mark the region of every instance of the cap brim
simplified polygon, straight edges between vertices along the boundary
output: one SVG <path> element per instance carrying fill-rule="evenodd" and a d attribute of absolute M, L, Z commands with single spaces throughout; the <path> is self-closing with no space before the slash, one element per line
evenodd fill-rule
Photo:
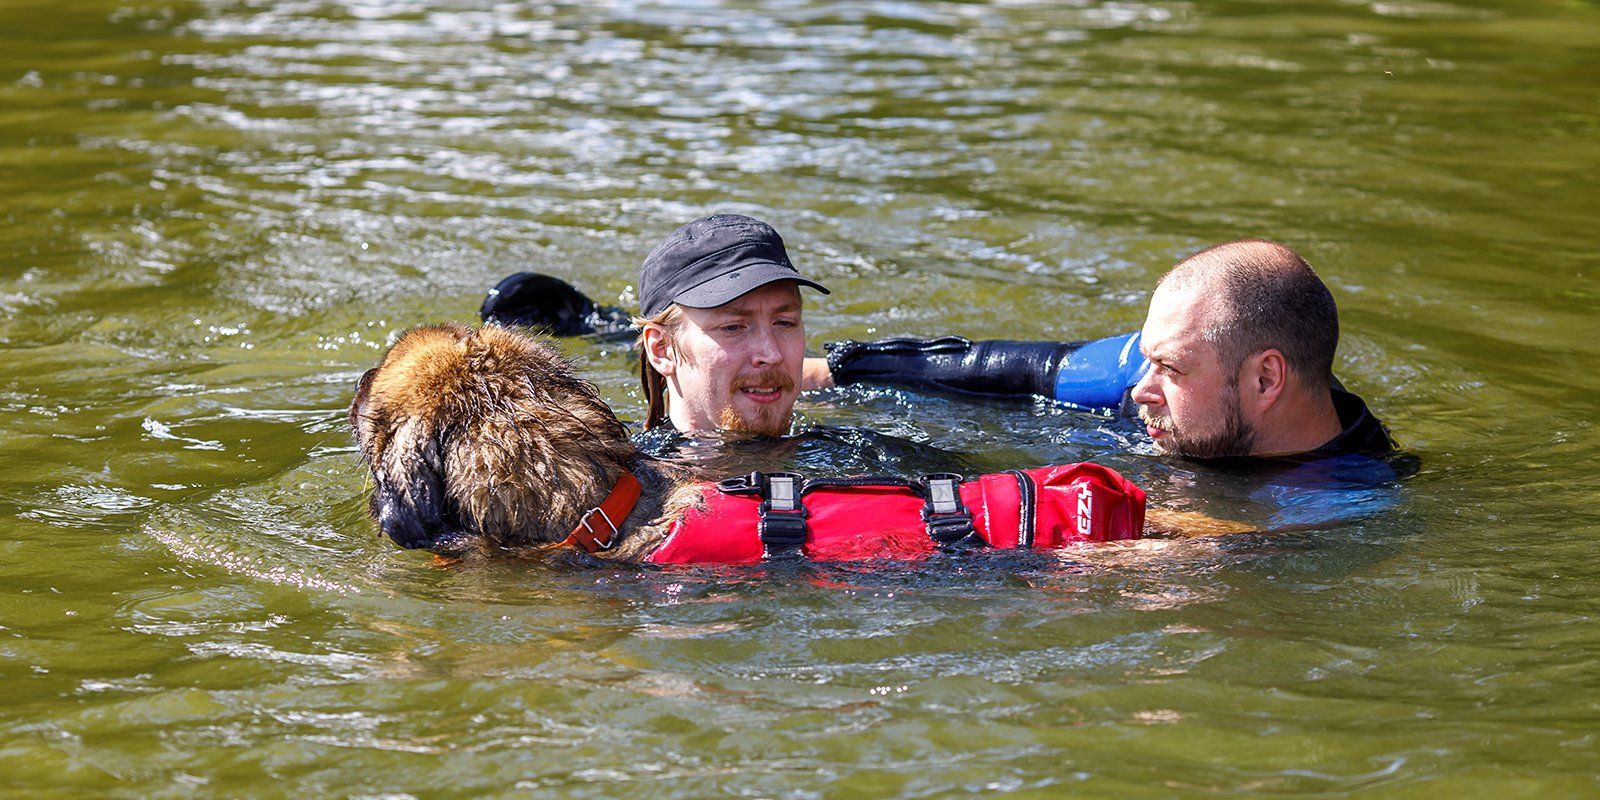
<path fill-rule="evenodd" d="M 747 293 L 767 284 L 780 281 L 791 281 L 814 289 L 824 294 L 831 294 L 826 287 L 814 281 L 802 277 L 791 267 L 769 262 L 742 265 L 737 269 L 709 280 L 677 294 L 671 301 L 690 308 L 711 308 L 728 303 Z"/>

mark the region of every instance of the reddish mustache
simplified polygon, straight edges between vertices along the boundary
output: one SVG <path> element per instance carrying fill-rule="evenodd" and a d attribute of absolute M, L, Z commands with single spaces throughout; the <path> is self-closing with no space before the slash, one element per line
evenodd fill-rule
<path fill-rule="evenodd" d="M 733 387 L 735 391 L 759 387 L 773 388 L 782 393 L 792 390 L 794 386 L 794 380 L 786 373 L 778 371 L 768 371 L 754 375 L 734 379 Z"/>
<path fill-rule="evenodd" d="M 1163 416 L 1158 417 L 1150 414 L 1141 409 L 1138 416 L 1141 420 L 1151 427 L 1167 431 L 1172 431 L 1172 426 L 1171 417 Z"/>

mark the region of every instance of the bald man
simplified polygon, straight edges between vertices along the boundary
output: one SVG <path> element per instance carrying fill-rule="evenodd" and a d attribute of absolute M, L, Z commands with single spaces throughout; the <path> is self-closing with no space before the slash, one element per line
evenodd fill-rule
<path fill-rule="evenodd" d="M 858 382 L 894 383 L 974 395 L 1039 395 L 1083 408 L 1136 410 L 1154 445 L 1164 453 L 1198 459 L 1229 457 L 1313 457 L 1355 453 L 1376 454 L 1395 450 L 1389 435 L 1359 397 L 1344 390 L 1333 376 L 1332 365 L 1338 338 L 1337 310 L 1331 294 L 1307 262 L 1287 246 L 1256 238 L 1216 245 L 1181 261 L 1158 282 L 1142 331 L 1091 342 L 970 341 L 956 337 L 830 343 L 828 359 L 807 359 L 804 387 L 819 388 Z"/>

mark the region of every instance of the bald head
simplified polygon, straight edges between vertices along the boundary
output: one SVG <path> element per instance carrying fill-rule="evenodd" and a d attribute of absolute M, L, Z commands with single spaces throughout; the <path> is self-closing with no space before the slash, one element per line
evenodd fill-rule
<path fill-rule="evenodd" d="M 1263 239 L 1245 239 L 1213 246 L 1188 257 L 1168 272 L 1157 285 L 1157 293 L 1177 293 L 1210 300 L 1203 338 L 1215 344 L 1223 365 L 1235 369 L 1249 356 L 1272 348 L 1280 351 L 1296 376 L 1308 387 L 1325 387 L 1331 379 L 1334 355 L 1338 340 L 1337 310 L 1332 295 L 1309 264 L 1289 247 Z"/>

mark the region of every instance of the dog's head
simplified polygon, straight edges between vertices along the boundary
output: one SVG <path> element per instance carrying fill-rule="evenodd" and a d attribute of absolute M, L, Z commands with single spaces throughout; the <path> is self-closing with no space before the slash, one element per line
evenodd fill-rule
<path fill-rule="evenodd" d="M 407 332 L 359 382 L 348 419 L 376 484 L 370 508 L 382 531 L 403 547 L 448 551 L 559 541 L 608 490 L 635 453 L 624 428 L 591 385 L 575 376 L 570 364 L 535 338 L 502 327 L 424 326 Z"/>

